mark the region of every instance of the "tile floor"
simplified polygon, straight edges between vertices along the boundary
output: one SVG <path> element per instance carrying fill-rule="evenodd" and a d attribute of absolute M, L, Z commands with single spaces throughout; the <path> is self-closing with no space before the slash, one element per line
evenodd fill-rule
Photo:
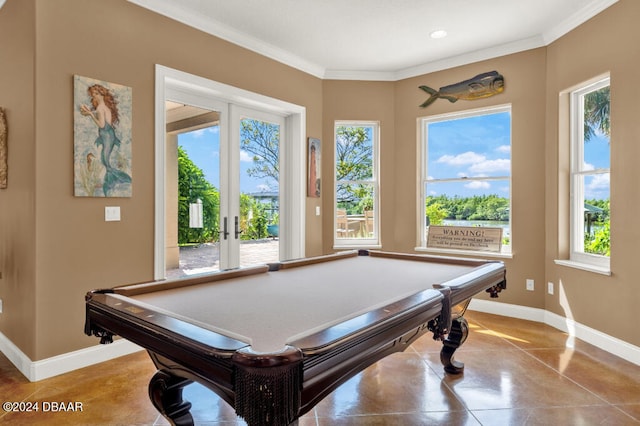
<path fill-rule="evenodd" d="M 440 342 L 434 342 L 428 334 L 416 342 L 405 352 L 392 355 L 373 365 L 344 384 L 300 420 L 300 426 L 354 425 L 640 425 L 640 367 L 580 341 L 573 342 L 567 335 L 543 324 L 469 311 L 466 315 L 471 328 L 469 338 L 458 351 L 457 358 L 467 366 L 461 376 L 445 375 L 439 361 Z M 29 382 L 0 354 L 0 401 L 82 402 L 82 412 L 55 412 L 7 413 L 0 410 L 0 423 L 24 425 L 167 425 L 166 420 L 157 414 L 147 397 L 147 382 L 155 370 L 145 351 L 35 383 Z M 185 397 L 193 403 L 192 413 L 198 425 L 232 425 L 245 423 L 236 419 L 232 409 L 207 389 L 195 384 L 186 388 Z"/>

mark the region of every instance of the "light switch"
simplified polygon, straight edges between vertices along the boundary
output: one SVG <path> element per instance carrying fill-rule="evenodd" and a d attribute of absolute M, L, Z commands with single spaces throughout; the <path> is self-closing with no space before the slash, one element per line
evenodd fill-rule
<path fill-rule="evenodd" d="M 315 211 L 316 216 L 320 216 L 320 206 L 316 206 Z"/>
<path fill-rule="evenodd" d="M 120 221 L 120 207 L 118 206 L 106 206 L 105 209 L 105 221 Z"/>

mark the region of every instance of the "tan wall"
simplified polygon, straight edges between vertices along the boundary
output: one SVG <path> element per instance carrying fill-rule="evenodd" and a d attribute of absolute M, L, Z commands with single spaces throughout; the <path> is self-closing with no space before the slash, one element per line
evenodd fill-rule
<path fill-rule="evenodd" d="M 639 346 L 630 315 L 640 295 L 634 277 L 633 256 L 640 231 L 634 216 L 640 209 L 635 192 L 640 172 L 635 165 L 640 122 L 635 116 L 638 87 L 635 82 L 640 56 L 634 42 L 640 35 L 632 17 L 640 15 L 640 4 L 634 0 L 622 0 L 596 18 L 546 48 L 542 48 L 396 82 L 323 81 L 138 7 L 123 0 L 102 1 L 72 0 L 9 0 L 0 11 L 0 105 L 8 108 L 10 131 L 10 164 L 9 189 L 0 191 L 0 296 L 6 304 L 0 318 L 0 331 L 35 361 L 95 344 L 96 340 L 83 335 L 84 312 L 83 295 L 90 289 L 153 279 L 154 149 L 154 64 L 160 64 L 307 107 L 307 135 L 322 139 L 322 199 L 307 198 L 306 255 L 332 252 L 333 120 L 378 120 L 381 124 L 381 199 L 382 241 L 384 250 L 412 251 L 416 244 L 416 119 L 421 116 L 508 103 L 512 104 L 512 160 L 513 258 L 507 260 L 509 288 L 498 300 L 569 315 L 554 296 L 545 296 L 546 281 L 561 282 L 575 320 Z M 552 260 L 558 256 L 558 200 L 567 198 L 558 192 L 558 91 L 609 69 L 612 74 L 612 202 L 625 206 L 624 212 L 614 208 L 612 227 L 612 265 L 614 273 L 611 278 L 555 266 Z M 73 198 L 73 153 L 72 80 L 74 73 L 133 87 L 133 197 L 123 199 Z M 425 110 L 417 108 L 426 96 L 417 86 L 442 87 L 494 69 L 505 75 L 505 93 L 482 101 L 450 103 L 441 99 Z M 104 223 L 104 206 L 120 205 L 122 221 Z M 536 292 L 525 292 L 525 278 L 535 279 Z M 322 207 L 321 216 L 315 216 L 315 206 Z"/>
<path fill-rule="evenodd" d="M 555 295 L 544 298 L 546 309 L 640 347 L 640 338 L 633 315 L 640 301 L 640 286 L 638 282 L 638 242 L 640 238 L 638 183 L 640 179 L 638 160 L 640 156 L 640 123 L 638 105 L 640 94 L 638 79 L 640 64 L 640 28 L 637 21 L 640 16 L 640 2 L 633 0 L 622 0 L 548 47 L 546 100 L 547 119 L 546 142 L 546 257 L 547 280 L 553 282 L 557 289 Z M 562 221 L 557 218 L 560 210 L 565 216 L 568 209 L 568 185 L 567 168 L 559 159 L 568 156 L 567 141 L 559 138 L 559 93 L 582 82 L 606 72 L 611 72 L 611 266 L 612 273 L 610 277 L 557 265 L 553 262 L 568 251 L 568 235 Z"/>
<path fill-rule="evenodd" d="M 0 194 L 2 207 L 11 203 L 13 217 L 6 225 L 20 232 L 20 245 L 35 240 L 35 249 L 16 255 L 23 276 L 1 280 L 16 288 L 10 291 L 0 288 L 0 297 L 5 298 L 6 307 L 0 331 L 11 339 L 34 361 L 96 344 L 96 340 L 83 335 L 84 311 L 83 296 L 90 289 L 153 279 L 154 179 L 154 64 L 160 64 L 307 107 L 307 133 L 321 136 L 321 80 L 150 12 L 123 0 L 105 2 L 80 0 L 35 1 L 35 11 L 32 1 L 9 0 L 0 12 L 4 36 L 6 20 L 22 37 L 11 36 L 10 47 L 26 58 L 27 65 L 2 71 L 2 87 L 15 85 L 17 79 L 28 79 L 21 92 L 3 100 L 12 110 L 12 119 L 23 121 L 25 149 L 36 131 L 35 150 L 18 157 L 20 148 L 15 148 L 11 178 L 14 185 L 19 181 L 19 169 L 27 166 L 31 174 L 23 184 L 31 183 L 29 190 L 20 191 L 7 203 L 8 193 Z M 95 78 L 133 87 L 133 197 L 118 199 L 73 197 L 73 74 Z M 104 206 L 120 205 L 122 218 L 121 222 L 104 222 Z M 320 252 L 320 232 L 311 232 L 307 237 L 307 252 Z M 13 112 L 15 108 L 26 108 L 34 98 L 34 82 L 36 91 L 35 121 L 33 111 Z M 21 28 L 15 18 L 24 16 L 23 21 L 35 20 L 36 32 L 33 23 Z M 321 230 L 321 222 L 313 216 L 307 225 Z M 3 245 L 15 244 L 19 236 L 3 237 Z M 22 313 L 8 313 L 18 302 Z M 11 140 L 19 140 L 20 134 L 17 130 Z M 21 330 L 20 336 L 14 330 L 18 323 Z M 33 211 L 34 198 L 37 202 L 35 217 Z M 34 59 L 37 66 L 34 79 L 33 70 Z M 35 169 L 35 199 L 33 175 Z"/>
<path fill-rule="evenodd" d="M 332 143 L 334 120 L 378 120 L 381 124 L 381 239 L 384 250 L 412 252 L 417 244 L 417 184 L 418 174 L 416 157 L 418 148 L 417 121 L 419 117 L 494 105 L 512 104 L 512 165 L 513 259 L 505 259 L 508 270 L 509 291 L 502 295 L 499 301 L 539 308 L 544 308 L 544 185 L 544 166 L 545 48 L 530 51 L 397 82 L 364 82 L 326 81 L 324 85 L 324 139 Z M 418 108 L 425 99 L 425 93 L 417 87 L 424 84 L 437 88 L 470 78 L 477 74 L 496 69 L 505 76 L 506 88 L 503 94 L 475 102 L 461 101 L 453 104 L 441 99 L 426 109 Z M 324 249 L 330 251 L 332 243 L 332 218 L 325 215 Z M 324 151 L 323 174 L 332 176 L 333 152 Z M 330 211 L 333 205 L 332 192 L 324 192 L 325 211 Z M 525 281 L 528 277 L 538 284 L 534 292 L 525 291 Z"/>
<path fill-rule="evenodd" d="M 496 105 L 511 104 L 512 116 L 511 154 L 512 158 L 511 204 L 512 214 L 512 259 L 504 259 L 508 272 L 508 291 L 501 295 L 498 301 L 537 308 L 544 308 L 544 270 L 543 266 L 544 248 L 544 165 L 545 49 L 541 48 L 401 81 L 396 85 L 395 152 L 396 157 L 395 192 L 395 205 L 403 208 L 395 208 L 394 239 L 389 249 L 410 252 L 417 244 L 416 213 L 418 197 L 416 183 L 418 174 L 416 162 L 417 148 L 416 119 L 420 117 Z M 486 99 L 452 103 L 441 99 L 424 109 L 418 107 L 428 96 L 417 86 L 424 85 L 437 88 L 468 79 L 478 74 L 493 70 L 500 72 L 505 78 L 505 89 L 503 93 Z M 525 291 L 525 279 L 533 279 L 537 285 L 534 292 Z M 383 204 L 384 211 L 392 210 L 394 206 Z"/>
<path fill-rule="evenodd" d="M 380 213 L 381 227 L 381 241 L 385 242 L 393 240 L 393 208 L 383 209 L 386 205 L 393 206 L 395 181 L 394 174 L 395 163 L 394 124 L 394 83 L 387 82 L 325 81 L 323 86 L 324 110 L 324 138 L 322 163 L 323 185 L 322 189 L 324 218 L 323 225 L 324 232 L 323 245 L 325 254 L 333 251 L 334 207 L 334 175 L 335 153 L 334 124 L 336 120 L 355 120 L 378 121 L 380 126 L 380 197 L 382 201 L 382 208 Z"/>
<path fill-rule="evenodd" d="M 3 312 L 0 316 L 0 331 L 27 354 L 35 354 L 36 341 L 33 327 L 36 315 L 35 306 L 36 261 L 35 194 L 35 181 L 36 177 L 34 112 L 35 90 L 33 83 L 35 67 L 34 60 L 35 29 L 34 6 L 33 1 L 8 1 L 0 12 L 0 106 L 5 108 L 8 122 L 8 187 L 0 190 L 0 271 L 2 275 L 0 282 L 0 297 L 3 301 Z"/>

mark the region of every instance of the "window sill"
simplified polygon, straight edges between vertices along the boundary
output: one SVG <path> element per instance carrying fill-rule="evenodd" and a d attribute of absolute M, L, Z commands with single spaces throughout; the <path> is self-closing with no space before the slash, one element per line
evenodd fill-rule
<path fill-rule="evenodd" d="M 420 252 L 439 255 L 445 254 L 448 255 L 462 255 L 478 257 L 487 258 L 509 259 L 513 259 L 513 253 L 505 253 L 507 252 L 500 253 L 481 251 L 466 250 L 444 249 L 430 248 L 421 246 L 419 247 L 415 247 L 414 250 Z"/>
<path fill-rule="evenodd" d="M 568 260 L 557 260 L 557 259 L 553 261 L 557 265 L 564 266 L 595 273 L 608 276 L 611 276 L 611 272 L 610 267 L 600 266 Z"/>

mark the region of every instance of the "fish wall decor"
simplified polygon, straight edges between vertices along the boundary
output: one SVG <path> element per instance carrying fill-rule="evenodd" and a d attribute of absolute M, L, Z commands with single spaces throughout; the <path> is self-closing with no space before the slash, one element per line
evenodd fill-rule
<path fill-rule="evenodd" d="M 496 71 L 493 71 L 480 74 L 470 79 L 450 85 L 442 87 L 437 91 L 426 85 L 418 86 L 431 96 L 419 106 L 422 108 L 429 106 L 439 98 L 446 99 L 453 103 L 460 99 L 467 100 L 472 100 L 484 98 L 496 95 L 504 91 L 504 77 Z"/>

